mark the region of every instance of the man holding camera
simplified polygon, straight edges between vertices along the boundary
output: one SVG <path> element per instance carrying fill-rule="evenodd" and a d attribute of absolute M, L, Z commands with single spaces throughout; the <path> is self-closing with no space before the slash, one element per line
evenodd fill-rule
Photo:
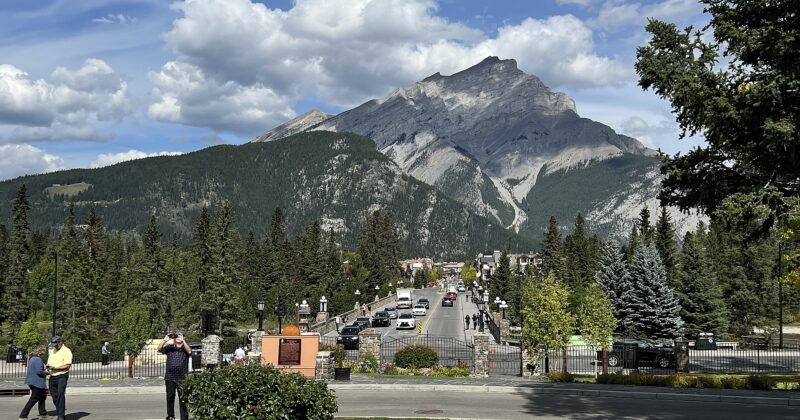
<path fill-rule="evenodd" d="M 164 340 L 158 345 L 158 351 L 164 353 L 167 358 L 165 375 L 165 379 L 167 402 L 167 420 L 174 420 L 174 402 L 179 382 L 183 380 L 188 373 L 188 363 L 191 353 L 191 349 L 182 334 L 171 333 L 164 337 Z M 184 402 L 179 399 L 180 415 L 180 420 L 188 420 L 188 411 Z"/>
<path fill-rule="evenodd" d="M 71 350 L 64 344 L 63 339 L 57 335 L 52 337 L 51 343 L 54 347 L 53 352 L 49 355 L 46 367 L 47 371 L 50 375 L 49 384 L 49 391 L 57 412 L 57 420 L 65 420 L 65 395 L 69 372 L 73 358 Z"/>

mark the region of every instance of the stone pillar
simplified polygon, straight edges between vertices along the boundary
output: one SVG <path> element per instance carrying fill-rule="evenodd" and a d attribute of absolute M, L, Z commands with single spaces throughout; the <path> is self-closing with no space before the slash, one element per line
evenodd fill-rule
<path fill-rule="evenodd" d="M 361 361 L 366 353 L 371 353 L 376 359 L 380 360 L 381 350 L 381 333 L 377 330 L 370 328 L 359 333 L 359 350 L 358 357 Z"/>
<path fill-rule="evenodd" d="M 262 339 L 265 334 L 265 331 L 256 331 L 251 334 L 251 349 L 252 353 L 261 355 L 260 354 L 262 350 Z"/>
<path fill-rule="evenodd" d="M 538 352 L 526 349 L 522 351 L 522 361 L 523 365 L 522 367 L 523 377 L 529 377 L 535 375 L 539 375 L 542 369 L 538 365 Z"/>
<path fill-rule="evenodd" d="M 334 369 L 334 365 L 333 356 L 331 351 L 321 351 L 317 353 L 316 364 L 316 379 L 328 380 L 333 379 Z"/>
<path fill-rule="evenodd" d="M 316 315 L 316 322 L 314 323 L 326 322 L 329 318 L 328 312 L 327 311 L 325 312 L 318 312 Z"/>
<path fill-rule="evenodd" d="M 676 367 L 677 372 L 684 373 L 689 373 L 689 347 L 688 345 L 689 341 L 684 337 L 680 337 L 675 340 L 675 345 Z"/>
<path fill-rule="evenodd" d="M 487 333 L 479 332 L 473 336 L 475 369 L 474 367 L 473 376 L 480 377 L 488 377 L 488 366 L 489 368 L 488 360 L 490 337 Z"/>
<path fill-rule="evenodd" d="M 210 368 L 212 369 L 221 365 L 222 361 L 222 344 L 223 338 L 216 335 L 212 334 L 202 339 L 202 354 L 201 363 L 204 368 Z"/>

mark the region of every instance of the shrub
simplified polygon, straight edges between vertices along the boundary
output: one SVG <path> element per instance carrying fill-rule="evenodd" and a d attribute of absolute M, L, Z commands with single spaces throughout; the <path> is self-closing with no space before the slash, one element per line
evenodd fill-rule
<path fill-rule="evenodd" d="M 337 345 L 335 349 L 332 353 L 334 361 L 335 367 L 341 368 L 344 367 L 344 361 L 346 357 L 346 352 L 342 345 Z"/>
<path fill-rule="evenodd" d="M 370 352 L 366 352 L 362 358 L 359 362 L 359 369 L 358 369 L 360 373 L 373 373 L 379 368 L 379 363 L 375 356 Z"/>
<path fill-rule="evenodd" d="M 744 382 L 742 379 L 734 377 L 724 377 L 720 379 L 720 384 L 722 388 L 727 389 L 740 389 L 744 388 Z"/>
<path fill-rule="evenodd" d="M 571 373 L 558 371 L 560 372 L 549 372 L 546 376 L 553 382 L 568 382 L 570 383 L 575 381 L 575 377 Z"/>
<path fill-rule="evenodd" d="M 67 345 L 73 353 L 73 363 L 93 363 L 101 361 L 101 355 L 100 350 L 102 346 L 102 343 L 94 344 L 85 344 L 78 346 L 70 347 L 68 342 Z M 109 348 L 110 354 L 108 359 L 114 361 L 119 360 L 124 360 L 124 351 L 118 346 L 111 345 Z"/>
<path fill-rule="evenodd" d="M 408 345 L 399 350 L 395 355 L 395 362 L 399 367 L 406 368 L 432 368 L 438 361 L 438 355 L 434 350 L 427 346 L 421 345 Z"/>
<path fill-rule="evenodd" d="M 760 375 L 756 374 L 754 375 L 749 375 L 744 381 L 744 388 L 752 390 L 771 390 L 777 383 L 777 379 L 773 377 L 765 375 Z"/>
<path fill-rule="evenodd" d="M 282 373 L 272 367 L 251 364 L 241 367 L 226 367 L 191 375 L 180 385 L 180 395 L 182 400 L 186 402 L 193 418 L 202 419 L 238 418 L 242 419 L 257 418 L 286 419 L 302 418 L 307 419 L 332 419 L 337 407 L 335 398 L 324 382 L 310 380 L 296 373 Z"/>
<path fill-rule="evenodd" d="M 466 367 L 460 366 L 434 366 L 431 371 L 431 376 L 452 377 L 465 377 L 470 375 L 470 369 Z"/>

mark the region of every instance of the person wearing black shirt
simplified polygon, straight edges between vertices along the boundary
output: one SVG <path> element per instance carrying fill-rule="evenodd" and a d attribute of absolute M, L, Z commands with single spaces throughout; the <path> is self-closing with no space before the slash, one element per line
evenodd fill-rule
<path fill-rule="evenodd" d="M 191 349 L 188 344 L 184 339 L 182 334 L 168 334 L 158 346 L 158 351 L 164 353 L 167 358 L 165 376 L 164 374 L 166 388 L 167 406 L 167 420 L 174 420 L 174 404 L 178 383 L 184 379 L 188 373 L 188 363 L 191 353 Z M 188 420 L 188 411 L 184 402 L 179 399 L 180 415 L 180 420 Z"/>

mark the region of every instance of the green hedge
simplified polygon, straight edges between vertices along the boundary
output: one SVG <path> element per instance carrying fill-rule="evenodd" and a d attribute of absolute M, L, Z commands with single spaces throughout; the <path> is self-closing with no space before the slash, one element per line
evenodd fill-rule
<path fill-rule="evenodd" d="M 407 368 L 431 368 L 435 366 L 438 361 L 438 355 L 434 350 L 427 346 L 421 345 L 409 345 L 400 349 L 395 355 L 395 363 L 398 367 Z"/>
<path fill-rule="evenodd" d="M 716 375 L 648 375 L 637 373 L 629 375 L 609 374 L 597 376 L 597 383 L 602 384 L 629 385 L 654 386 L 681 388 L 735 389 L 766 390 L 772 390 L 779 382 L 777 378 L 766 375 L 749 375 L 745 377 L 722 376 Z"/>
<path fill-rule="evenodd" d="M 305 419 L 315 420 L 332 419 L 338 409 L 335 398 L 324 382 L 310 380 L 298 374 L 282 373 L 270 367 L 252 364 L 241 367 L 226 367 L 191 375 L 182 383 L 180 396 L 187 404 L 193 418 L 202 420 L 221 419 Z"/>

